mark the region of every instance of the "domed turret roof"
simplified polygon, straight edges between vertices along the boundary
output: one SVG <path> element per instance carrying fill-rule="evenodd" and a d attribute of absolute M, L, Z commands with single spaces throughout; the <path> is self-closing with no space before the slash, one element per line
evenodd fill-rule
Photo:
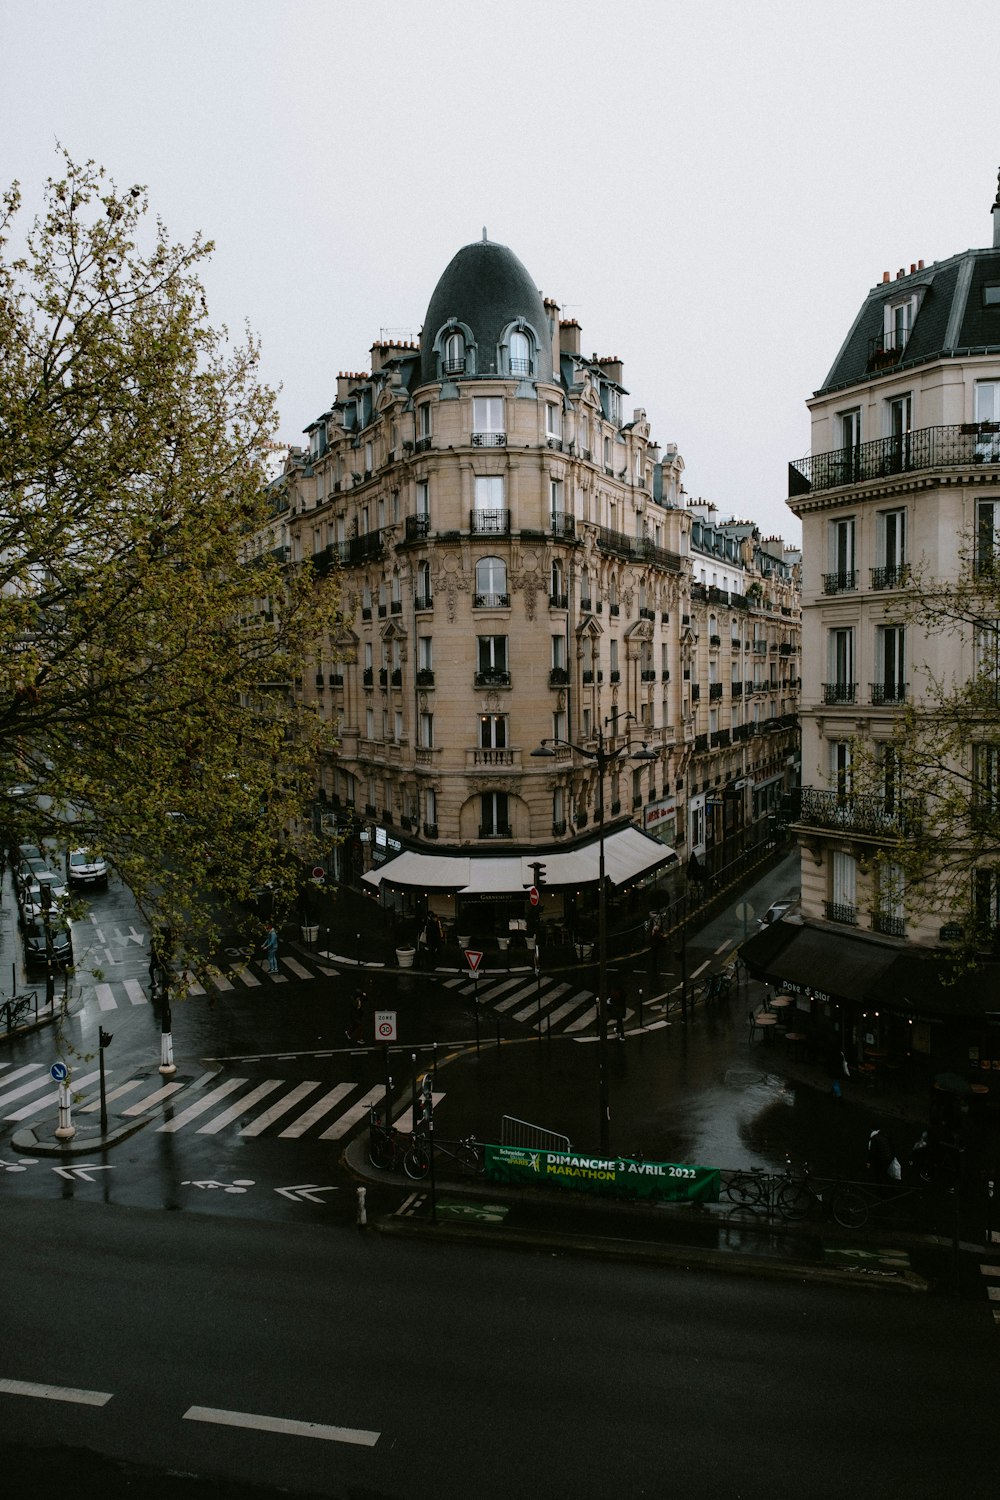
<path fill-rule="evenodd" d="M 453 258 L 438 281 L 427 310 L 420 341 L 422 382 L 439 379 L 435 342 L 442 328 L 453 319 L 470 330 L 477 347 L 476 373 L 480 376 L 502 373 L 498 366 L 498 345 L 505 330 L 520 319 L 532 327 L 537 340 L 535 375 L 537 379 L 552 380 L 550 331 L 542 298 L 525 267 L 508 247 L 484 239 L 464 246 Z"/>

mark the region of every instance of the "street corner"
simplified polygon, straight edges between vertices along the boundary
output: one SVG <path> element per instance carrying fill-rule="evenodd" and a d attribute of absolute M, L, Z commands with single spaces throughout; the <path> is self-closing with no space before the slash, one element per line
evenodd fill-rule
<path fill-rule="evenodd" d="M 91 1154 L 108 1149 L 142 1130 L 149 1122 L 148 1118 L 130 1121 L 102 1134 L 99 1125 L 89 1123 L 74 1127 L 74 1135 L 66 1140 L 55 1137 L 55 1126 L 25 1127 L 14 1132 L 11 1137 L 11 1149 L 26 1155 L 57 1157 Z"/>

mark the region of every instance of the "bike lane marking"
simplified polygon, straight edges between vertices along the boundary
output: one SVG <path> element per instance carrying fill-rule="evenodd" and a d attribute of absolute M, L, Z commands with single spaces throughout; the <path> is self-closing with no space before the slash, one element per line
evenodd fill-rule
<path fill-rule="evenodd" d="M 372 1447 L 377 1443 L 381 1434 L 376 1432 L 256 1414 L 197 1406 L 191 1406 L 183 1415 L 184 1419 L 221 1425 Z"/>
<path fill-rule="evenodd" d="M 111 1393 L 6 1379 L 0 1379 L 0 1393 L 98 1406 L 103 1406 L 113 1398 Z"/>

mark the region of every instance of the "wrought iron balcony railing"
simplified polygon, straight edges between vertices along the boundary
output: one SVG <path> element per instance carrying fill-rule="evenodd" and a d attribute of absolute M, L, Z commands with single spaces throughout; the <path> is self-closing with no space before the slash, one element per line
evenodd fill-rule
<path fill-rule="evenodd" d="M 510 595 L 506 593 L 484 593 L 473 595 L 473 607 L 479 609 L 497 609 L 510 607 Z"/>
<path fill-rule="evenodd" d="M 496 668 L 489 668 L 475 672 L 475 687 L 509 687 L 511 683 L 511 675 L 508 670 Z"/>
<path fill-rule="evenodd" d="M 907 683 L 901 682 L 890 682 L 870 683 L 871 704 L 876 705 L 897 705 L 905 703 Z"/>
<path fill-rule="evenodd" d="M 475 509 L 470 512 L 470 531 L 476 535 L 507 535 L 510 531 L 510 511 L 506 509 L 484 509 Z"/>
<path fill-rule="evenodd" d="M 922 817 L 922 805 L 919 799 L 887 798 L 873 794 L 851 794 L 832 790 L 803 787 L 798 792 L 793 813 L 794 820 L 801 824 L 849 831 L 872 836 L 890 836 L 907 835 L 918 830 Z"/>
<path fill-rule="evenodd" d="M 502 447 L 506 445 L 507 439 L 506 432 L 473 432 L 471 436 L 472 445 L 479 447 Z"/>
<path fill-rule="evenodd" d="M 569 681 L 569 673 L 567 668 L 561 667 L 554 667 L 550 669 L 549 678 L 549 685 L 558 687 L 568 685 Z"/>
<path fill-rule="evenodd" d="M 433 608 L 433 597 L 429 594 L 417 594 L 414 599 L 414 606 L 416 610 L 427 610 Z"/>
<path fill-rule="evenodd" d="M 870 568 L 870 585 L 873 590 L 890 589 L 901 587 L 909 581 L 910 575 L 910 565 L 905 563 Z"/>
<path fill-rule="evenodd" d="M 823 590 L 824 594 L 835 594 L 856 591 L 857 587 L 857 570 L 848 570 L 837 572 L 828 573 L 824 575 Z"/>
<path fill-rule="evenodd" d="M 882 911 L 872 911 L 871 916 L 871 927 L 873 931 L 886 935 L 901 938 L 905 936 L 905 918 Z"/>
<path fill-rule="evenodd" d="M 422 514 L 414 514 L 406 516 L 404 532 L 406 542 L 412 542 L 425 539 L 430 533 L 430 516 Z"/>
<path fill-rule="evenodd" d="M 826 916 L 827 920 L 848 925 L 857 925 L 857 909 L 854 905 L 841 902 L 827 901 L 825 905 Z"/>
<path fill-rule="evenodd" d="M 576 538 L 576 521 L 574 515 L 559 511 L 552 511 L 550 519 L 550 529 L 553 536 L 567 540 Z M 589 610 L 590 606 L 589 601 L 585 604 L 581 600 L 581 606 Z"/>
<path fill-rule="evenodd" d="M 854 704 L 857 699 L 857 684 L 844 682 L 823 683 L 823 700 L 825 704 Z"/>
<path fill-rule="evenodd" d="M 1000 463 L 1000 444 L 996 436 L 998 429 L 995 423 L 966 423 L 930 427 L 800 459 L 789 464 L 789 497 L 794 497 L 841 486 L 857 484 L 910 472 L 939 468 L 957 468 Z"/>

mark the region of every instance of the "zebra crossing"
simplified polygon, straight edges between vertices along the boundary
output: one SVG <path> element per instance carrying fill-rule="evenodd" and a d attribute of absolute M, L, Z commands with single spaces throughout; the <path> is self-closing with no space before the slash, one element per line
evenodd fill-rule
<path fill-rule="evenodd" d="M 200 979 L 189 969 L 178 975 L 178 982 L 188 997 L 214 997 L 244 990 L 253 990 L 270 985 L 284 985 L 292 979 L 307 980 L 338 977 L 340 970 L 319 961 L 315 969 L 310 968 L 293 955 L 279 956 L 279 971 L 275 974 L 267 973 L 266 962 L 259 965 L 236 964 L 226 973 L 219 969 L 203 974 Z M 113 981 L 102 980 L 93 985 L 93 996 L 101 1013 L 149 1004 L 151 1000 L 150 986 L 135 978 Z"/>
<path fill-rule="evenodd" d="M 499 1015 L 533 1027 L 540 1020 L 542 1028 L 549 1031 L 558 1031 L 571 1036 L 584 1032 L 597 1022 L 597 996 L 589 989 L 575 989 L 572 983 L 562 982 L 551 976 L 537 976 L 532 973 L 524 972 L 514 976 L 479 983 L 465 975 L 445 980 L 443 985 L 468 999 L 478 999 L 479 1003 Z"/>
<path fill-rule="evenodd" d="M 194 1079 L 164 1082 L 158 1074 L 140 1074 L 116 1083 L 110 1069 L 106 1076 L 106 1104 L 122 1106 L 116 1111 L 123 1119 L 132 1120 L 162 1112 L 169 1101 L 172 1113 L 155 1126 L 153 1132 L 174 1135 L 190 1128 L 194 1134 L 214 1136 L 233 1128 L 239 1138 L 254 1138 L 269 1135 L 276 1139 L 297 1140 L 309 1135 L 321 1141 L 341 1141 L 367 1120 L 371 1104 L 382 1104 L 385 1094 L 384 1083 L 372 1087 L 353 1081 L 332 1084 L 311 1080 L 221 1078 L 219 1070 L 211 1070 Z M 57 1109 L 59 1096 L 44 1064 L 34 1063 L 15 1068 L 7 1063 L 0 1064 L 0 1121 L 17 1126 Z M 95 1114 L 100 1110 L 99 1069 L 72 1078 L 75 1114 Z M 393 1110 L 393 1121 L 402 1131 L 409 1128 L 411 1102 L 399 1100 Z M 444 1092 L 433 1093 L 435 1106 L 445 1098 Z"/>

